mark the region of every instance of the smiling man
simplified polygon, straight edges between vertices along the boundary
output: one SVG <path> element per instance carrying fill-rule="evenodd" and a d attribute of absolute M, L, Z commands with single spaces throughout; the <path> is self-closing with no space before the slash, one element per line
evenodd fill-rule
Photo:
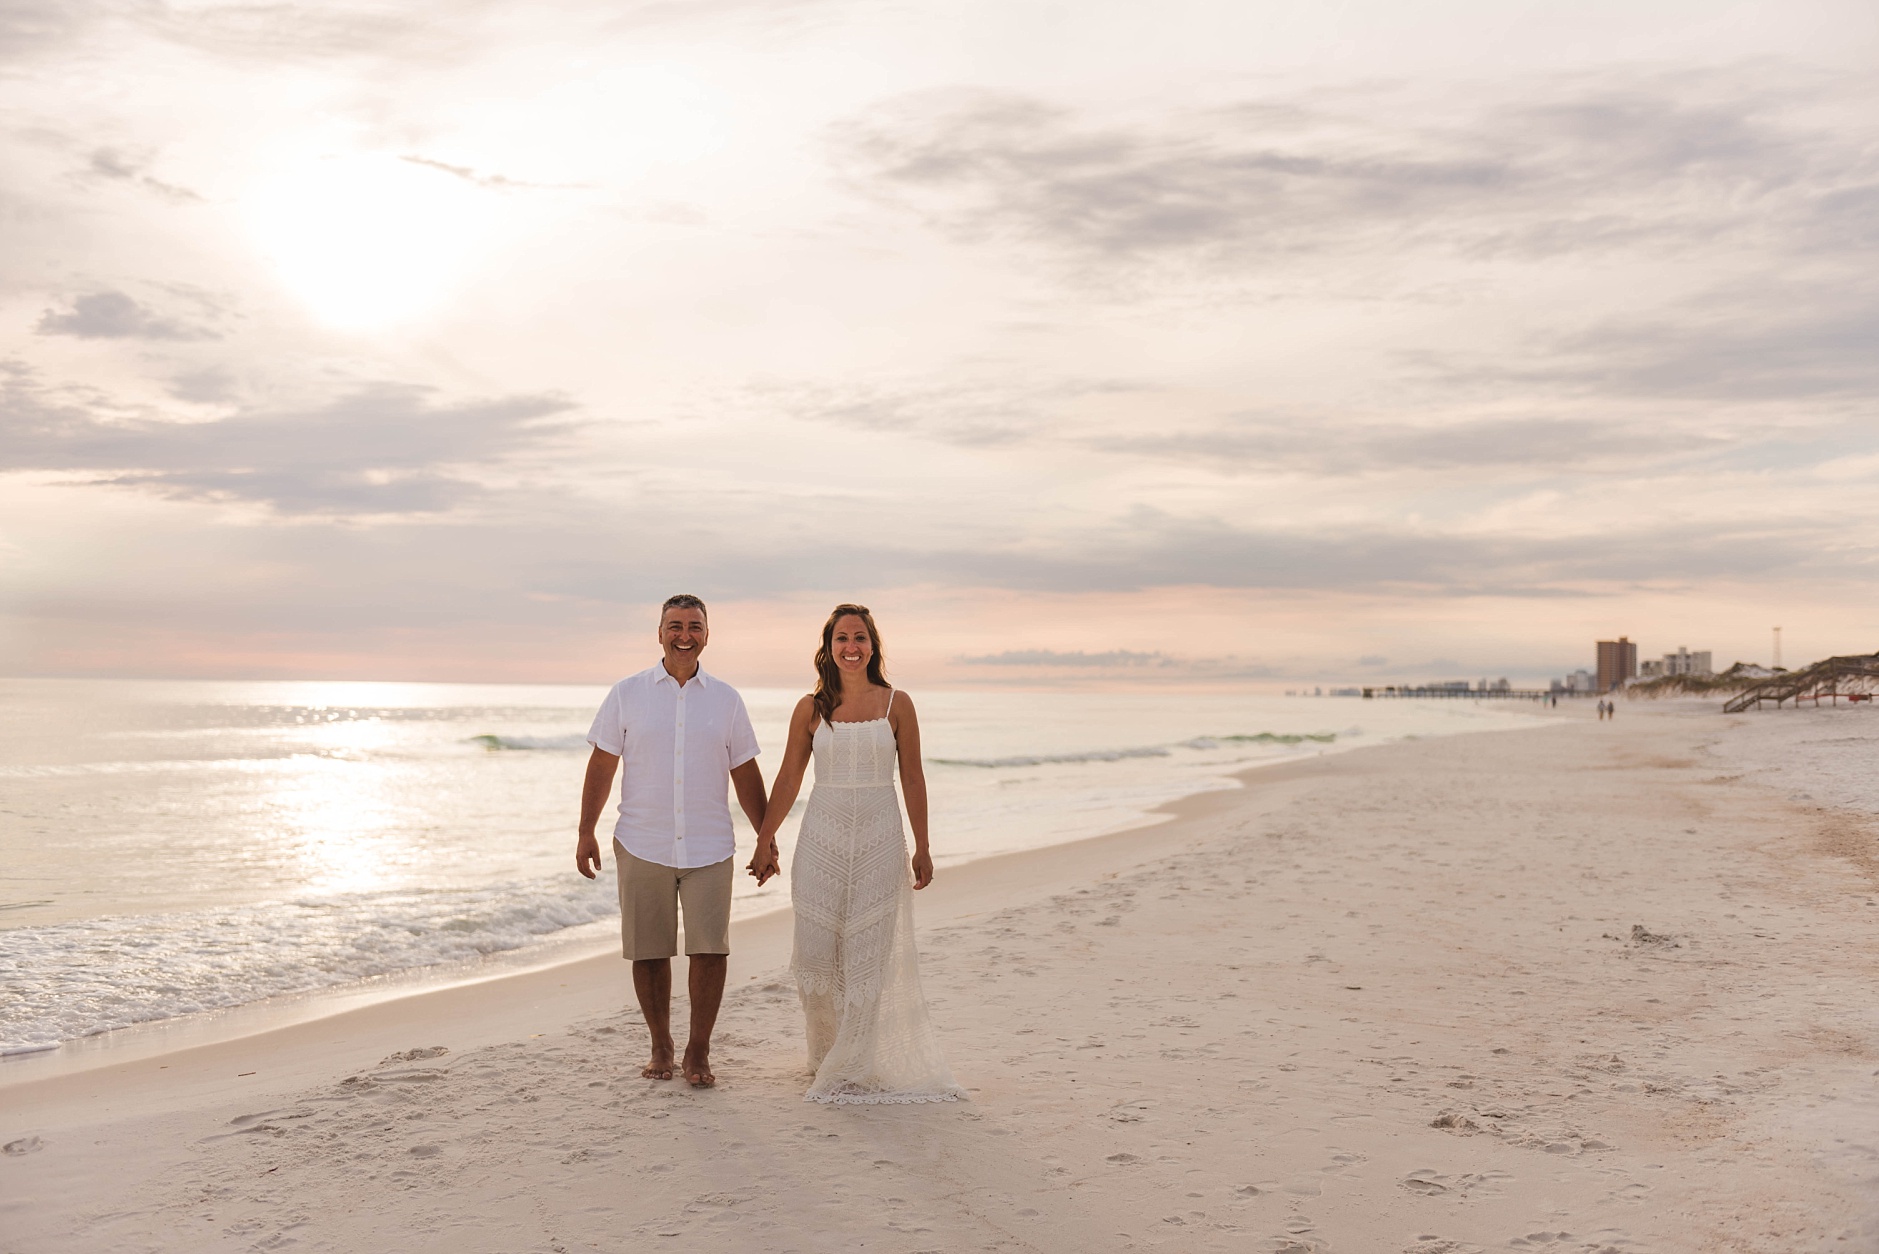
<path fill-rule="evenodd" d="M 579 873 L 593 880 L 602 866 L 596 828 L 617 768 L 624 762 L 614 838 L 624 957 L 632 961 L 635 992 L 651 1035 L 651 1055 L 641 1074 L 654 1079 L 672 1079 L 675 1049 L 670 1022 L 671 966 L 682 908 L 691 1010 L 690 1034 L 681 1064 L 684 1076 L 695 1088 L 713 1085 L 708 1049 L 725 984 L 734 846 L 727 780 L 754 829 L 762 825 L 766 804 L 765 784 L 755 759 L 759 750 L 742 698 L 732 686 L 703 672 L 698 663 L 709 637 L 706 606 L 698 597 L 683 594 L 669 598 L 662 607 L 658 632 L 663 661 L 614 685 L 593 722 L 587 741 L 593 746 L 584 786 L 576 861 Z"/>

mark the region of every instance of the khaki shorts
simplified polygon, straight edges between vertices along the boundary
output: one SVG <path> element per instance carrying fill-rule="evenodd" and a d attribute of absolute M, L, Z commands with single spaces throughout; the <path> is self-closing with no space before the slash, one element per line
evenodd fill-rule
<path fill-rule="evenodd" d="M 686 954 L 727 954 L 733 877 L 732 858 L 698 868 L 677 868 L 643 860 L 614 843 L 621 921 L 623 958 L 634 960 L 669 958 L 678 953 L 677 938 L 680 906 L 684 917 Z"/>

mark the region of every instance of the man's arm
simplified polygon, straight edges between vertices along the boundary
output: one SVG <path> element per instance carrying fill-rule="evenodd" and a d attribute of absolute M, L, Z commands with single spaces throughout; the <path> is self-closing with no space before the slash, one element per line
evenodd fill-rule
<path fill-rule="evenodd" d="M 594 879 L 601 868 L 601 855 L 596 833 L 596 825 L 610 795 L 612 784 L 620 758 L 595 746 L 591 753 L 584 782 L 576 857 L 577 868 L 585 878 Z"/>
<path fill-rule="evenodd" d="M 740 806 L 754 829 L 761 832 L 767 806 L 767 798 L 764 781 L 757 761 L 753 758 L 732 769 L 730 775 Z"/>
<path fill-rule="evenodd" d="M 812 696 L 803 696 L 793 712 L 785 748 L 763 823 L 759 825 L 756 849 L 747 870 L 762 885 L 781 871 L 775 836 L 796 798 L 812 752 L 812 733 L 818 717 Z"/>

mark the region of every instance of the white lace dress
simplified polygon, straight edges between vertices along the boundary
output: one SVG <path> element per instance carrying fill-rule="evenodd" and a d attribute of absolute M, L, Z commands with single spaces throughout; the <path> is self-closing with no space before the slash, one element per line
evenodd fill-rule
<path fill-rule="evenodd" d="M 912 881 L 894 777 L 898 749 L 890 722 L 884 718 L 865 722 L 819 723 L 812 740 L 815 777 L 790 868 L 795 930 L 792 970 L 805 1011 L 809 1060 L 817 1074 L 804 1100 L 833 1103 L 907 1103 L 957 1100 L 965 1095 L 952 1077 L 934 1035 L 921 989 L 913 930 Z"/>

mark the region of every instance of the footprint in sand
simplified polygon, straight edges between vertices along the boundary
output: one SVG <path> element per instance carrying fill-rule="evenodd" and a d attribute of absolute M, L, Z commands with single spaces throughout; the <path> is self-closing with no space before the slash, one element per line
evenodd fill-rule
<path fill-rule="evenodd" d="M 235 1131 L 215 1134 L 202 1138 L 203 1143 L 218 1141 L 229 1138 L 254 1134 L 277 1137 L 285 1136 L 289 1130 L 279 1125 L 288 1121 L 314 1118 L 315 1112 L 309 1109 L 283 1109 L 236 1116 L 229 1121 Z"/>
<path fill-rule="evenodd" d="M 1426 1168 L 1412 1171 L 1399 1182 L 1401 1187 L 1414 1194 L 1432 1197 L 1450 1195 L 1461 1198 L 1479 1194 L 1491 1195 L 1498 1194 L 1503 1183 L 1513 1178 L 1510 1174 L 1503 1172 L 1466 1173 L 1453 1177 Z M 1442 1240 L 1438 1236 L 1427 1240 Z"/>
<path fill-rule="evenodd" d="M 239 1115 L 229 1120 L 230 1125 L 238 1127 L 247 1127 L 265 1121 L 279 1119 L 298 1119 L 311 1117 L 314 1112 L 310 1110 L 284 1108 L 262 1112 Z"/>
<path fill-rule="evenodd" d="M 437 1045 L 428 1047 L 420 1047 L 394 1053 L 381 1060 L 378 1066 L 384 1067 L 394 1063 L 407 1063 L 439 1057 L 449 1052 L 448 1047 Z"/>
<path fill-rule="evenodd" d="M 35 1135 L 14 1140 L 0 1147 L 0 1152 L 10 1156 L 22 1156 L 37 1152 L 45 1147 L 42 1139 Z"/>

